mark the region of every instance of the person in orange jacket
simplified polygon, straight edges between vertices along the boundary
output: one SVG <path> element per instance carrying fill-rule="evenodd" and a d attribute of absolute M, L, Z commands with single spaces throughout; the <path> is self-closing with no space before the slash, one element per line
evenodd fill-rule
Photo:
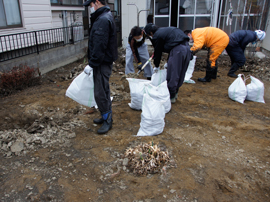
<path fill-rule="evenodd" d="M 217 63 L 216 61 L 219 56 L 227 46 L 229 42 L 229 37 L 225 32 L 218 28 L 212 27 L 206 27 L 202 28 L 197 28 L 191 31 L 192 30 L 186 30 L 184 31 L 186 35 L 190 37 L 190 42 L 194 42 L 193 45 L 190 50 L 191 50 L 193 54 L 195 54 L 200 50 L 205 47 L 208 49 L 208 54 L 206 72 L 206 76 L 203 78 L 199 78 L 198 81 L 205 82 L 211 82 L 211 79 L 216 79 L 217 73 Z"/>

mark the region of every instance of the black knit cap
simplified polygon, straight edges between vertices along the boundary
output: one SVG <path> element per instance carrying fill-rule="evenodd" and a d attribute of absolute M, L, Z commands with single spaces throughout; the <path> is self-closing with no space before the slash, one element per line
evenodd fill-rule
<path fill-rule="evenodd" d="M 151 23 L 147 24 L 144 28 L 144 30 L 147 35 L 152 35 L 150 33 L 152 30 L 153 23 Z"/>
<path fill-rule="evenodd" d="M 90 3 L 94 2 L 93 3 L 97 0 L 88 0 L 84 2 L 83 5 L 83 6 L 87 6 L 86 7 L 90 5 Z"/>

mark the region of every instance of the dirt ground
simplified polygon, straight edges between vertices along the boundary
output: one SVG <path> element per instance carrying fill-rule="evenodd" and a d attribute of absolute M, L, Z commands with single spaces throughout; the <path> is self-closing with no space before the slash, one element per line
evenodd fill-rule
<path fill-rule="evenodd" d="M 167 202 L 179 201 L 206 202 L 223 201 L 229 202 L 242 201 L 246 202 L 255 201 L 263 202 L 270 201 L 270 85 L 269 60 L 250 59 L 240 73 L 249 74 L 257 76 L 265 83 L 265 104 L 248 101 L 243 104 L 233 101 L 228 96 L 228 88 L 234 79 L 227 76 L 230 62 L 228 56 L 220 56 L 219 61 L 218 77 L 210 83 L 203 83 L 197 82 L 197 78 L 205 76 L 204 68 L 206 53 L 197 54 L 196 68 L 192 78 L 196 84 L 183 84 L 179 91 L 179 95 L 176 103 L 172 105 L 172 109 L 165 117 L 165 127 L 163 133 L 157 136 L 147 137 L 137 137 L 136 135 L 140 127 L 141 111 L 132 110 L 128 105 L 130 99 L 127 81 L 122 78 L 124 70 L 124 59 L 120 57 L 114 67 L 110 82 L 113 99 L 113 128 L 105 135 L 97 135 L 98 125 L 93 124 L 92 120 L 100 115 L 96 109 L 83 107 L 64 95 L 76 72 L 81 72 L 84 66 L 81 60 L 43 75 L 42 85 L 27 89 L 7 97 L 1 98 L 0 103 L 0 152 L 0 200 L 4 202 L 13 201 L 116 201 Z M 135 176 L 123 163 L 123 154 L 127 148 L 152 141 L 168 150 L 171 158 L 170 164 L 157 173 L 144 176 Z"/>

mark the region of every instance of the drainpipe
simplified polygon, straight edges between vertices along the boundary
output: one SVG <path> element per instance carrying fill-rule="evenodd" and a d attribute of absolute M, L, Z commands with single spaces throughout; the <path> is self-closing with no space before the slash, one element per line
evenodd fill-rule
<path fill-rule="evenodd" d="M 136 6 L 137 10 L 137 25 L 139 28 L 139 18 L 140 12 L 145 11 L 151 11 L 149 9 L 145 10 L 139 10 L 139 9 L 136 4 L 132 3 L 126 5 L 132 5 Z"/>

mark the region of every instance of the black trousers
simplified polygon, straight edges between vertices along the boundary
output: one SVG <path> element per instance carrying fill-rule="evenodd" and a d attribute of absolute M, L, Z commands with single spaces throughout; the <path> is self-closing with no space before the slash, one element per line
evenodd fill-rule
<path fill-rule="evenodd" d="M 94 88 L 94 92 L 95 100 L 97 104 L 98 108 L 101 113 L 101 114 L 105 114 L 111 111 L 111 106 L 110 91 L 109 80 L 112 70 L 112 65 L 108 64 L 102 64 L 101 66 L 93 68 Z"/>
<path fill-rule="evenodd" d="M 230 68 L 229 73 L 233 73 L 237 71 L 239 68 L 240 67 L 244 65 L 246 60 L 244 53 L 244 51 L 238 44 L 236 45 L 231 45 L 229 44 L 226 48 L 226 52 L 227 52 L 231 60 L 231 70 Z"/>
<path fill-rule="evenodd" d="M 178 92 L 179 87 L 181 87 L 184 81 L 185 75 L 186 72 L 191 58 L 192 58 L 192 56 L 189 45 L 185 45 L 181 44 L 179 45 L 174 47 L 170 52 L 169 58 L 168 59 L 167 78 L 167 83 L 171 98 L 174 98 L 176 93 Z"/>

